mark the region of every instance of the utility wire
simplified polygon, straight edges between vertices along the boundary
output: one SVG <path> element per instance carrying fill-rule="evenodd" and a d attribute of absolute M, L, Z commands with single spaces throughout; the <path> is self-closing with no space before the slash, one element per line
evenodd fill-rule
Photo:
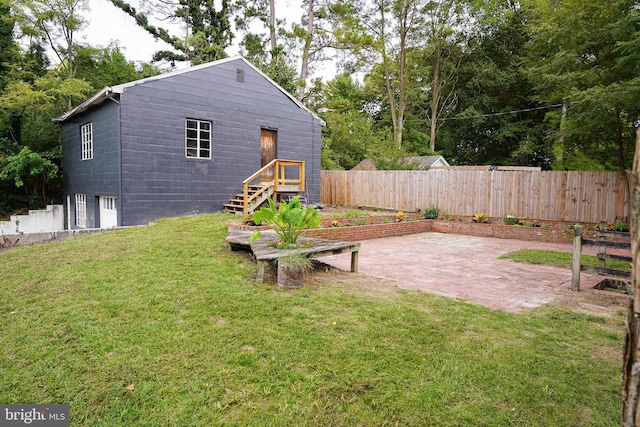
<path fill-rule="evenodd" d="M 503 115 L 540 110 L 557 108 L 562 106 L 564 104 L 555 104 L 551 105 L 524 109 L 505 112 L 489 113 L 478 116 L 465 116 L 455 117 L 440 119 L 441 121 L 454 120 L 461 120 L 482 117 L 498 116 Z"/>
<path fill-rule="evenodd" d="M 483 117 L 498 116 L 533 111 L 551 109 L 560 107 L 564 104 L 552 104 L 554 105 L 543 106 L 505 112 L 488 113 L 480 115 L 474 115 L 454 117 L 439 119 L 437 121 L 461 120 L 471 119 L 476 118 Z M 407 119 L 403 122 L 425 122 L 430 121 L 427 119 Z M 378 120 L 381 121 L 391 121 L 389 120 Z"/>

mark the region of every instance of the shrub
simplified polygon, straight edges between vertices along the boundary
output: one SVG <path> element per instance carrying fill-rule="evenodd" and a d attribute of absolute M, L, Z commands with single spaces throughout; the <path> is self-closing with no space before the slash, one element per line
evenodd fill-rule
<path fill-rule="evenodd" d="M 516 215 L 510 214 L 506 214 L 503 218 L 505 224 L 508 225 L 518 225 L 519 223 L 519 219 Z"/>
<path fill-rule="evenodd" d="M 627 224 L 621 221 L 619 221 L 614 224 L 613 229 L 614 231 L 623 232 L 628 232 L 629 230 L 629 228 Z"/>
<path fill-rule="evenodd" d="M 486 223 L 488 220 L 488 218 L 486 214 L 484 213 L 478 213 L 473 216 L 473 222 L 480 223 Z"/>
<path fill-rule="evenodd" d="M 432 203 L 429 207 L 425 208 L 425 219 L 437 219 L 440 211 L 437 205 L 433 204 Z"/>

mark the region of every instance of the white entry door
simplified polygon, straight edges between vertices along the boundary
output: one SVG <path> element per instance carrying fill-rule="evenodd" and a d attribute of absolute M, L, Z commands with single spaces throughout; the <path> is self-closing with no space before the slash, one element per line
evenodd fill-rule
<path fill-rule="evenodd" d="M 116 197 L 108 197 L 100 196 L 100 228 L 106 229 L 107 228 L 113 228 L 117 227 L 118 223 L 117 218 L 117 212 Z"/>

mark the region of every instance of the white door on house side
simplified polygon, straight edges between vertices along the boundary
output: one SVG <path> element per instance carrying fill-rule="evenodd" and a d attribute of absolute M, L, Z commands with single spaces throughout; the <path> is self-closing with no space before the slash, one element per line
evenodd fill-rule
<path fill-rule="evenodd" d="M 117 227 L 117 212 L 116 197 L 110 197 L 100 196 L 100 228 L 113 228 Z"/>

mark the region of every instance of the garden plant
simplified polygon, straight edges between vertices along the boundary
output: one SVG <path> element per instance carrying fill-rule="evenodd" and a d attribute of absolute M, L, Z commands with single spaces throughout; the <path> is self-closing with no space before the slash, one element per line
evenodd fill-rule
<path fill-rule="evenodd" d="M 262 208 L 254 213 L 253 217 L 253 221 L 258 224 L 263 222 L 269 224 L 280 239 L 279 247 L 283 249 L 290 249 L 296 247 L 298 239 L 305 229 L 312 228 L 316 228 L 320 223 L 321 219 L 316 209 L 303 207 L 298 196 L 292 198 L 289 202 L 283 201 L 276 207 L 275 203 L 271 197 L 268 198 L 268 206 Z M 261 233 L 256 231 L 250 240 L 256 240 L 261 237 Z"/>

